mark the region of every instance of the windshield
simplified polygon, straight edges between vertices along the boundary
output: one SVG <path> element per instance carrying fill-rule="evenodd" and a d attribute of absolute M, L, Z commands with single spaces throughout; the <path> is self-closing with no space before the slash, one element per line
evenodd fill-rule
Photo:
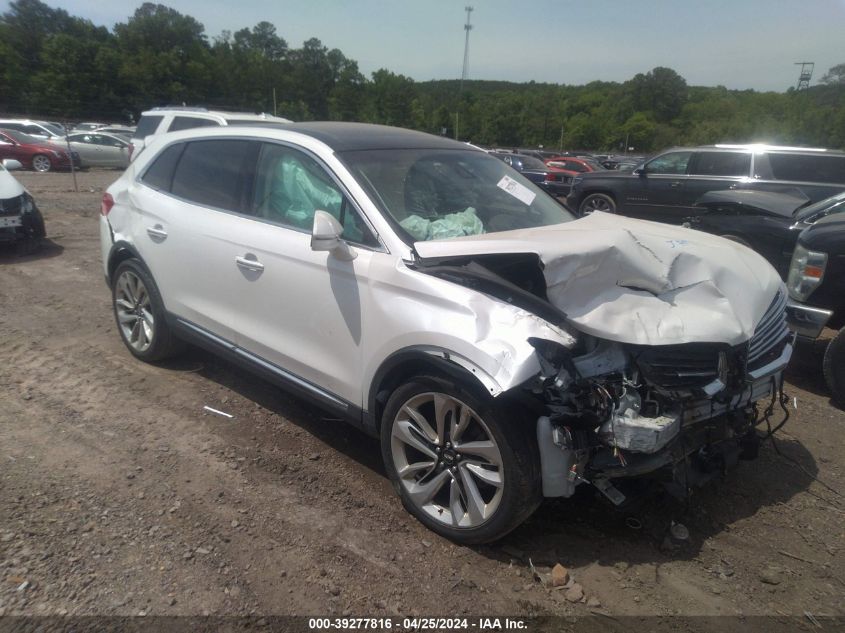
<path fill-rule="evenodd" d="M 24 144 L 44 144 L 41 140 L 19 131 L 13 130 L 3 129 L 3 132 L 8 136 L 12 138 L 19 143 Z"/>
<path fill-rule="evenodd" d="M 541 170 L 547 170 L 547 165 L 540 160 L 536 158 L 528 156 L 519 156 L 518 158 L 522 160 L 523 167 L 524 169 Z"/>
<path fill-rule="evenodd" d="M 544 192 L 500 160 L 478 151 L 418 149 L 348 151 L 340 154 L 356 178 L 368 192 L 407 243 L 552 225 L 574 220 L 574 216 Z"/>
<path fill-rule="evenodd" d="M 590 166 L 595 171 L 599 171 L 606 170 L 606 168 L 595 160 L 591 159 L 581 159 L 584 163 Z"/>
<path fill-rule="evenodd" d="M 805 221 L 810 220 L 814 222 L 828 215 L 842 212 L 845 208 L 845 193 L 842 193 L 801 208 L 796 215 L 799 220 Z"/>

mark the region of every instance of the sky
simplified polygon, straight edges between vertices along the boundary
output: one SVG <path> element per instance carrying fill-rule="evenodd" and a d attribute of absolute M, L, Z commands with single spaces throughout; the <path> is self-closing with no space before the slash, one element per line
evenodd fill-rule
<path fill-rule="evenodd" d="M 467 3 L 472 5 L 468 79 L 530 81 L 580 85 L 596 80 L 621 82 L 660 65 L 674 69 L 692 85 L 782 91 L 797 83 L 799 68 L 794 62 L 815 61 L 813 84 L 832 66 L 845 62 L 845 0 L 530 0 L 518 3 L 511 0 L 274 0 L 159 0 L 167 5 L 202 22 L 209 38 L 268 20 L 276 26 L 277 32 L 294 49 L 313 36 L 357 62 L 366 77 L 381 67 L 419 80 L 460 78 L 463 62 Z M 141 3 L 94 0 L 44 0 L 50 5 L 109 28 L 126 21 Z M 8 11 L 9 0 L 0 0 L 0 12 Z"/>

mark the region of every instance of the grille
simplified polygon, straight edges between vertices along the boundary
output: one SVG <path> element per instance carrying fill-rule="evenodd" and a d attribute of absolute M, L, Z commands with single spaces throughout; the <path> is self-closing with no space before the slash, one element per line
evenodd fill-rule
<path fill-rule="evenodd" d="M 682 345 L 660 346 L 644 348 L 637 358 L 639 367 L 649 382 L 671 392 L 684 391 L 703 387 L 719 377 L 719 353 L 727 347 L 713 344 L 701 344 L 691 343 Z"/>
<path fill-rule="evenodd" d="M 786 309 L 787 299 L 786 294 L 781 288 L 762 318 L 748 344 L 747 359 L 747 369 L 756 369 L 779 357 L 789 337 L 790 333 L 786 318 Z"/>
<path fill-rule="evenodd" d="M 0 216 L 15 216 L 20 214 L 23 200 L 23 196 L 18 196 L 13 198 L 0 200 Z"/>

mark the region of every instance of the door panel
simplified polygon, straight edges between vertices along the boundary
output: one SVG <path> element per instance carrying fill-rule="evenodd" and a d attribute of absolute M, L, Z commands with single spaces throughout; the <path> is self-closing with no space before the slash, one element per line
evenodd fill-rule
<path fill-rule="evenodd" d="M 692 152 L 670 152 L 657 157 L 645 165 L 645 172 L 638 178 L 626 179 L 625 204 L 626 214 L 635 217 L 663 221 L 673 221 L 679 213 L 684 213 L 691 204 L 687 202 L 688 196 L 686 190 L 688 177 L 687 170 Z"/>
<path fill-rule="evenodd" d="M 353 261 L 340 261 L 329 253 L 311 251 L 309 233 L 260 221 L 248 220 L 235 234 L 227 258 L 237 277 L 237 286 L 233 293 L 240 311 L 235 341 L 239 346 L 288 371 L 357 405 L 362 407 L 360 379 L 362 352 L 362 324 L 367 312 L 369 270 L 371 257 L 385 256 L 359 247 Z M 239 256 L 260 263 L 260 269 L 251 270 L 235 261 Z"/>
<path fill-rule="evenodd" d="M 210 209 L 183 201 L 136 183 L 130 189 L 131 204 L 138 210 L 137 223 L 132 232 L 135 236 L 135 246 L 150 269 L 161 293 L 166 309 L 172 313 L 202 327 L 227 340 L 234 341 L 238 319 L 237 291 L 240 278 L 234 260 L 235 248 L 229 238 L 240 230 L 239 225 L 248 221 L 235 215 Z"/>

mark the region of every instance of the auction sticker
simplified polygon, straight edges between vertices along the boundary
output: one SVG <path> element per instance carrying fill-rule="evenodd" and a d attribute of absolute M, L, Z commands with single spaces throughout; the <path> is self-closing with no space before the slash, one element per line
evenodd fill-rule
<path fill-rule="evenodd" d="M 531 205 L 535 198 L 536 194 L 520 183 L 506 175 L 497 183 L 497 186 L 522 202 L 526 205 Z"/>

